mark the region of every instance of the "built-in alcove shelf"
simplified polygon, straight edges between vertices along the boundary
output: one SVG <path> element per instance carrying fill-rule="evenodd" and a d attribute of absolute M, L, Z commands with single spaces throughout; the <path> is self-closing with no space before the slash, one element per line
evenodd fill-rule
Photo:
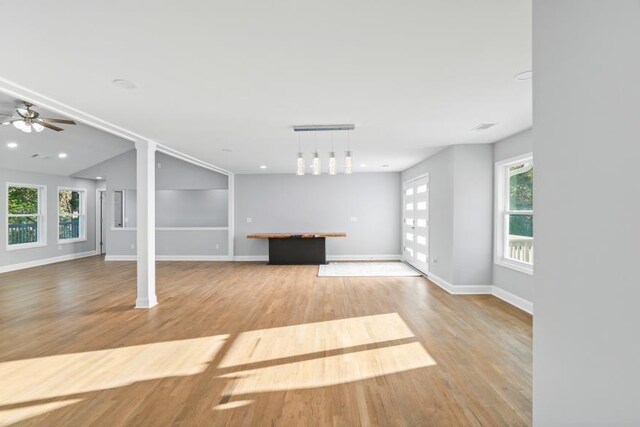
<path fill-rule="evenodd" d="M 196 190 L 156 190 L 156 231 L 207 231 L 228 230 L 229 196 L 228 189 L 200 189 Z M 137 203 L 135 190 L 115 190 L 110 193 L 112 210 L 111 229 L 115 231 L 136 230 Z"/>

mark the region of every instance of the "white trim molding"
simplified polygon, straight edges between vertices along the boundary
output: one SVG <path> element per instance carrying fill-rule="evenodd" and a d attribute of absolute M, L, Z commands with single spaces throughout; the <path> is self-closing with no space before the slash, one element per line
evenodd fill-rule
<path fill-rule="evenodd" d="M 156 255 L 156 261 L 232 261 L 232 259 L 226 255 Z M 137 261 L 137 255 L 105 255 L 105 261 L 115 262 L 130 261 Z"/>
<path fill-rule="evenodd" d="M 233 260 L 239 262 L 267 262 L 268 260 L 268 255 L 245 255 L 243 256 L 235 256 L 234 255 Z"/>
<path fill-rule="evenodd" d="M 384 254 L 382 255 L 327 255 L 327 261 L 398 261 L 402 260 L 402 255 L 398 254 Z"/>
<path fill-rule="evenodd" d="M 402 260 L 402 256 L 398 254 L 396 255 L 327 255 L 327 261 L 397 261 Z M 241 255 L 232 257 L 234 261 L 245 262 L 267 262 L 269 258 L 268 255 Z"/>
<path fill-rule="evenodd" d="M 29 184 L 10 182 L 6 182 L 5 191 L 5 196 L 6 210 L 4 214 L 4 223 L 6 236 L 5 243 L 5 250 L 9 251 L 41 247 L 47 246 L 47 235 L 48 231 L 47 216 L 47 185 L 41 184 Z M 9 244 L 9 216 L 34 217 L 38 217 L 38 240 L 35 242 L 16 244 Z M 38 213 L 34 214 L 9 214 L 9 191 L 10 187 L 27 188 L 34 188 L 38 190 Z"/>
<path fill-rule="evenodd" d="M 492 286 L 492 295 L 522 310 L 532 315 L 533 315 L 533 303 L 525 299 L 503 289 L 495 286 Z"/>
<path fill-rule="evenodd" d="M 460 286 L 454 285 L 439 277 L 431 273 L 426 276 L 429 280 L 449 293 L 453 295 L 491 295 L 504 301 L 532 315 L 533 315 L 533 303 L 512 293 L 493 285 L 467 286 Z"/>
<path fill-rule="evenodd" d="M 156 147 L 157 151 L 167 155 L 181 160 L 212 171 L 223 174 L 228 176 L 232 175 L 232 172 L 204 161 L 198 159 L 194 157 L 169 147 L 161 144 L 157 144 Z"/>
<path fill-rule="evenodd" d="M 97 255 L 97 251 L 89 251 L 87 252 L 69 254 L 61 256 L 41 259 L 20 263 L 0 266 L 0 273 L 2 273 L 24 269 L 46 265 L 88 257 Z"/>
<path fill-rule="evenodd" d="M 231 261 L 230 257 L 226 255 L 157 255 L 156 258 L 157 261 Z"/>
<path fill-rule="evenodd" d="M 511 165 L 529 161 L 531 164 L 528 170 L 533 166 L 533 153 L 529 152 L 518 156 L 502 160 L 495 162 L 494 171 L 494 264 L 515 270 L 526 274 L 533 275 L 535 265 L 509 258 L 505 254 L 507 247 L 508 219 L 510 215 L 535 215 L 533 210 L 527 211 L 523 210 L 519 211 L 509 210 L 509 194 L 508 173 L 507 168 Z"/>
<path fill-rule="evenodd" d="M 82 242 L 86 242 L 88 233 L 87 230 L 88 220 L 87 211 L 88 213 L 87 204 L 87 198 L 88 192 L 86 188 L 76 188 L 64 186 L 58 186 L 56 196 L 57 205 L 56 214 L 56 227 L 57 245 Z M 80 202 L 78 220 L 79 218 L 79 237 L 77 238 L 60 239 L 60 191 L 68 191 L 80 193 Z"/>
<path fill-rule="evenodd" d="M 492 294 L 492 285 L 465 285 L 463 286 L 455 285 L 431 273 L 427 273 L 427 278 L 432 282 L 448 292 L 449 293 L 455 295 L 463 295 L 486 294 Z"/>

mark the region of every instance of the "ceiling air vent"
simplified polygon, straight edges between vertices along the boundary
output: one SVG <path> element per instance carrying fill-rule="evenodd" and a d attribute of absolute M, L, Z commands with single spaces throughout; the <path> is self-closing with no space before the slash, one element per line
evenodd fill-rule
<path fill-rule="evenodd" d="M 490 128 L 496 125 L 496 123 L 482 123 L 472 129 L 477 131 L 481 130 L 485 130 Z"/>

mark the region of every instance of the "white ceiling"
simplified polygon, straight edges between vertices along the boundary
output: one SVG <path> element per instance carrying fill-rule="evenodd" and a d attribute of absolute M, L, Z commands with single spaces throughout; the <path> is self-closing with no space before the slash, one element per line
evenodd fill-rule
<path fill-rule="evenodd" d="M 0 77 L 168 146 L 237 173 L 293 172 L 298 138 L 291 129 L 292 125 L 311 124 L 356 123 L 351 141 L 357 171 L 364 162 L 367 170 L 402 170 L 449 144 L 492 142 L 532 126 L 531 81 L 515 82 L 513 76 L 531 68 L 531 0 L 494 0 L 318 1 L 290 0 L 268 1 L 124 1 L 41 0 L 28 2 L 9 2 L 3 6 L 3 20 L 0 37 L 4 41 Z M 140 85 L 131 91 L 112 85 L 112 79 L 127 78 Z M 313 136 L 307 135 L 303 148 L 309 162 L 313 146 Z M 483 122 L 499 123 L 489 130 L 473 132 L 472 128 Z M 344 150 L 344 135 L 335 135 L 336 153 Z M 329 151 L 327 134 L 320 136 L 321 152 Z"/>
<path fill-rule="evenodd" d="M 0 168 L 64 175 L 69 175 L 117 155 L 132 149 L 134 144 L 122 139 L 83 124 L 76 125 L 59 125 L 65 130 L 57 132 L 46 129 L 39 133 L 33 132 L 27 134 L 10 125 L 0 126 Z M 0 113 L 9 114 L 15 114 L 16 105 L 21 105 L 19 100 L 0 93 Z M 33 108 L 43 117 L 52 118 L 66 118 L 37 106 Z M 9 142 L 14 142 L 18 144 L 18 148 L 7 148 Z M 66 153 L 67 157 L 63 159 L 57 157 L 59 153 Z M 32 158 L 36 154 L 40 155 L 36 158 Z"/>

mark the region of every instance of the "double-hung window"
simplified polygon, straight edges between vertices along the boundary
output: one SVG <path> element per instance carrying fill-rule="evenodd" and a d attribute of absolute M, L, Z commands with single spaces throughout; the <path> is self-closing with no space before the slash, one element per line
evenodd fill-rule
<path fill-rule="evenodd" d="M 46 224 L 45 217 L 46 195 L 46 187 L 42 186 L 25 184 L 14 184 L 8 183 L 7 188 L 7 249 L 9 250 L 33 247 L 46 245 Z"/>
<path fill-rule="evenodd" d="M 496 218 L 495 225 L 496 235 L 495 242 L 496 248 L 495 263 L 533 275 L 534 251 L 533 218 L 533 177 L 534 171 L 532 154 L 517 157 L 496 163 Z"/>
<path fill-rule="evenodd" d="M 62 188 L 58 188 L 58 239 L 59 243 L 71 243 L 86 240 L 86 190 L 82 189 Z"/>

